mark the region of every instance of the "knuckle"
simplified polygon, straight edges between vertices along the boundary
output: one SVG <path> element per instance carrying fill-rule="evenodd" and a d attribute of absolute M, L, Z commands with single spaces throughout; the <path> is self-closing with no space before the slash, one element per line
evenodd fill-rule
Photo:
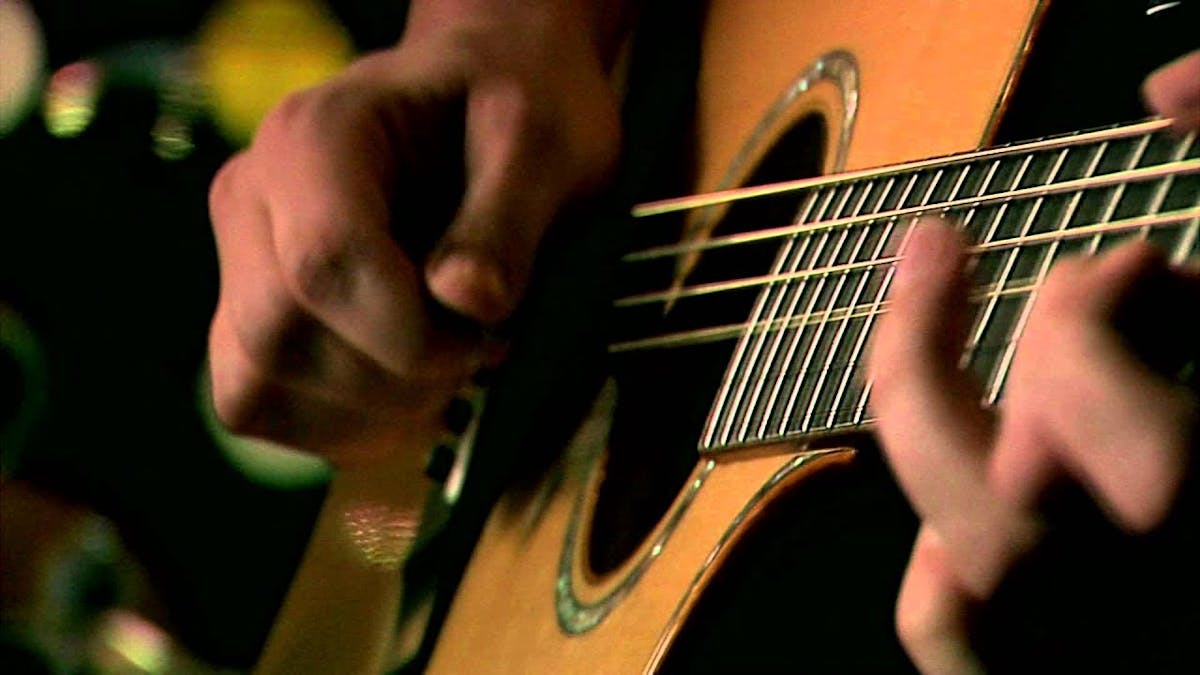
<path fill-rule="evenodd" d="M 312 95 L 310 90 L 290 93 L 278 104 L 267 113 L 260 125 L 256 138 L 255 147 L 261 147 L 266 143 L 286 138 L 298 127 L 302 127 L 311 117 L 309 112 Z"/>
<path fill-rule="evenodd" d="M 369 107 L 356 93 L 362 89 L 339 81 L 332 81 L 313 88 L 289 94 L 265 116 L 257 134 L 255 144 L 269 159 L 297 144 L 310 144 L 323 138 L 333 130 L 359 128 L 365 116 L 371 114 Z"/>
<path fill-rule="evenodd" d="M 347 302 L 354 292 L 355 269 L 360 256 L 348 237 L 343 234 L 326 231 L 293 247 L 281 256 L 282 277 L 290 290 L 303 305 L 311 307 L 323 307 Z M 320 217 L 309 216 L 316 224 L 330 222 Z M 318 230 L 313 227 L 304 229 L 309 231 Z"/>
<path fill-rule="evenodd" d="M 502 75 L 483 85 L 480 102 L 484 114 L 491 118 L 490 122 L 499 133 L 510 136 L 524 150 L 532 154 L 558 152 L 563 144 L 559 120 L 543 97 L 538 96 L 529 82 L 518 76 Z"/>

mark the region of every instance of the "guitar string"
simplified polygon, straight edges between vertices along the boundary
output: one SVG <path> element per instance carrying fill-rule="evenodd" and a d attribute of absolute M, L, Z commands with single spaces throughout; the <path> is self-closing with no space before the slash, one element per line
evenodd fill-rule
<path fill-rule="evenodd" d="M 879 258 L 892 240 L 892 233 L 897 221 L 888 220 L 885 225 L 876 244 L 871 253 L 871 258 Z M 851 364 L 857 363 L 858 356 L 870 329 L 870 321 L 865 321 L 858 331 L 858 336 L 854 341 L 848 361 Z M 872 275 L 868 272 L 860 275 L 856 289 L 849 302 L 854 305 L 859 302 L 871 279 Z M 843 398 L 849 383 L 849 369 L 839 382 L 834 398 L 833 408 L 837 406 Z M 841 323 L 834 343 L 840 346 L 852 322 L 847 317 Z M 970 170 L 971 164 L 965 164 L 951 194 L 956 195 L 965 181 Z M 886 285 L 881 283 L 875 294 L 874 302 L 881 301 Z M 877 203 L 875 210 L 879 211 L 886 198 L 886 192 Z M 908 232 L 906 229 L 900 246 L 907 240 Z M 831 350 L 830 359 L 834 358 L 837 350 Z M 832 359 L 826 363 L 826 369 L 832 365 Z M 888 181 L 894 181 L 894 177 Z"/>
<path fill-rule="evenodd" d="M 1056 237 L 1047 237 L 1048 232 L 1030 236 L 1031 224 L 1046 196 L 1075 189 L 1058 225 L 1058 229 L 1062 230 L 1068 222 L 1084 194 L 1083 190 L 1089 187 L 1105 187 L 1119 180 L 1115 188 L 1106 217 L 1110 217 L 1119 199 L 1119 194 L 1130 180 L 1157 180 L 1158 184 L 1150 211 L 1155 212 L 1163 203 L 1175 175 L 1192 173 L 1197 170 L 1195 161 L 1181 162 L 1194 138 L 1194 133 L 1174 152 L 1174 166 L 1148 167 L 1157 171 L 1142 170 L 1117 172 L 1103 176 L 1098 180 L 1066 182 L 1054 184 L 1058 171 L 1070 150 L 1082 144 L 1081 139 L 1065 146 L 1060 152 L 1055 167 L 1045 181 L 1044 186 L 1051 186 L 1054 190 L 1016 190 L 989 196 L 985 199 L 953 200 L 958 191 L 957 187 L 950 193 L 951 202 L 926 207 L 926 211 L 935 210 L 940 206 L 946 211 L 959 206 L 966 208 L 968 221 L 979 207 L 1003 200 L 998 210 L 1002 213 L 1016 197 L 1033 197 L 1034 204 L 1029 213 L 1018 237 L 994 242 L 973 248 L 971 255 L 980 255 L 990 248 L 1002 250 L 1049 240 L 1049 251 L 1042 259 L 1042 264 L 1033 284 L 1022 288 L 1011 288 L 977 295 L 981 297 L 991 296 L 990 304 L 994 304 L 996 297 L 1024 292 L 1031 294 L 1044 277 L 1050 263 L 1055 257 L 1059 243 L 1064 239 L 1091 236 L 1093 250 L 1104 234 L 1137 229 L 1143 237 L 1155 226 L 1193 220 L 1191 227 L 1185 231 L 1178 251 L 1184 254 L 1189 246 L 1187 242 L 1196 238 L 1200 223 L 1200 210 L 1183 209 L 1164 214 L 1159 218 L 1136 217 L 1108 223 L 1101 226 L 1087 226 L 1075 229 Z M 824 269 L 811 268 L 797 274 L 795 270 L 802 256 L 798 256 L 792 267 L 792 272 L 747 280 L 734 280 L 730 282 L 716 282 L 726 286 L 722 291 L 780 281 L 784 281 L 784 287 L 771 310 L 772 318 L 766 321 L 755 321 L 676 334 L 643 340 L 615 344 L 612 349 L 616 352 L 639 348 L 651 348 L 662 345 L 663 338 L 682 338 L 682 342 L 693 343 L 735 337 L 738 332 L 744 332 L 747 336 L 775 331 L 785 328 L 799 326 L 800 330 L 796 332 L 788 352 L 792 354 L 801 340 L 801 334 L 808 325 L 818 325 L 818 335 L 813 337 L 801 372 L 807 372 L 813 357 L 817 352 L 820 333 L 825 326 L 835 320 L 838 313 L 844 316 L 838 334 L 824 359 L 826 365 L 821 369 L 832 371 L 830 367 L 841 348 L 841 334 L 854 316 L 865 316 L 869 321 L 886 310 L 887 302 L 872 303 L 875 311 L 865 314 L 857 303 L 861 293 L 857 292 L 851 301 L 852 307 L 843 309 L 836 308 L 838 298 L 850 272 L 854 267 L 844 267 L 843 271 L 832 265 Z M 807 311 L 795 316 L 788 312 L 789 318 L 781 320 L 777 316 L 780 305 L 778 301 L 795 280 L 799 279 L 801 288 L 796 294 L 797 298 L 803 293 L 804 282 L 820 273 L 819 285 L 823 285 L 829 274 L 846 271 L 837 281 L 837 287 L 826 308 L 819 311 L 812 311 L 819 293 L 814 291 Z M 844 368 L 846 372 L 829 407 L 828 421 L 832 422 L 842 408 L 848 376 L 857 365 L 857 348 Z M 819 385 L 812 390 L 804 416 L 802 427 L 807 428 L 817 408 L 823 387 Z M 1091 178 L 1107 145 L 1105 140 L 1096 150 L 1084 178 Z M 870 278 L 872 269 L 878 265 L 895 263 L 899 256 L 894 256 L 887 259 L 871 261 L 875 264 L 864 267 L 867 273 L 862 275 L 860 283 Z M 1012 263 L 1018 251 L 1010 250 L 1004 271 L 1001 275 L 1001 287 L 1007 281 L 1013 268 Z M 685 296 L 715 291 L 710 284 L 698 292 L 694 286 L 676 290 L 673 297 L 678 298 L 681 291 Z M 898 217 L 887 218 L 887 213 L 872 213 L 862 221 L 869 222 L 886 218 L 886 224 L 889 228 L 898 221 Z M 853 210 L 854 215 L 859 215 L 872 187 L 872 181 L 867 181 L 858 204 Z M 852 266 L 857 262 L 858 254 L 869 227 L 859 233 L 859 243 L 855 245 L 854 251 L 849 257 Z M 789 411 L 780 418 L 782 431 L 786 428 L 791 415 L 790 410 L 794 405 L 798 389 L 795 389 L 789 402 Z M 758 394 L 756 389 L 739 439 L 745 440 L 745 425 L 755 411 Z M 957 157 L 960 167 L 959 184 L 973 167 L 971 163 Z M 1001 359 L 995 380 L 999 382 L 1002 378 L 1010 359 L 1006 356 Z M 854 224 L 842 219 L 823 223 L 827 229 L 822 234 L 828 234 L 830 229 L 838 225 Z M 623 299 L 619 304 L 640 304 L 655 300 L 646 298 Z M 1151 139 L 1148 135 L 1142 137 L 1137 156 L 1141 155 Z M 1013 331 L 1017 337 L 1023 331 L 1025 312 Z M 843 196 L 843 203 L 851 197 L 856 187 L 848 182 L 845 186 L 851 190 Z M 766 359 L 764 368 L 773 362 L 779 339 L 772 349 L 772 355 Z M 849 232 L 844 231 L 835 249 L 840 250 Z M 764 414 L 761 421 L 760 436 L 770 418 Z M 827 257 L 829 261 L 837 260 L 838 254 L 836 250 Z M 1014 187 L 1022 181 L 1019 174 L 1011 183 Z M 644 343 L 658 341 L 661 345 L 643 344 L 639 347 L 638 342 Z M 800 237 L 791 237 L 788 241 L 789 246 Z M 913 215 L 914 208 L 907 213 L 901 211 L 900 215 Z M 1032 302 L 1028 302 L 1024 305 L 1026 314 Z M 839 215 L 844 210 L 840 206 L 834 211 Z M 861 336 L 869 331 L 863 330 L 857 343 L 862 344 Z M 748 368 L 743 370 L 743 376 L 754 369 Z M 992 164 L 988 172 L 996 170 L 996 164 Z M 989 398 L 995 399 L 997 393 L 995 389 Z M 808 225 L 817 226 L 823 224 L 818 221 Z M 1131 165 L 1136 165 L 1139 157 L 1135 157 Z M 980 193 L 986 191 L 986 185 L 980 187 Z M 706 434 L 706 441 L 711 441 L 711 434 Z M 786 256 L 781 256 L 780 263 L 786 261 Z M 1026 167 L 1032 157 L 1026 157 Z M 861 409 L 855 418 L 861 419 Z M 1007 351 L 1012 352 L 1011 340 Z M 796 305 L 797 299 L 793 299 L 791 305 Z M 1132 132 L 1120 136 L 1133 136 Z M 1024 146 L 1022 150 L 1028 151 L 1030 147 Z M 812 239 L 805 237 L 807 245 Z M 814 262 L 820 253 L 813 255 Z M 890 266 L 888 272 L 889 279 L 892 271 Z M 998 214 L 996 220 L 1002 219 L 1002 215 Z M 766 299 L 765 295 L 760 295 L 760 299 Z M 863 402 L 867 398 L 864 390 Z M 802 384 L 797 380 L 797 388 Z M 774 392 L 770 398 L 775 399 Z M 823 373 L 822 381 L 827 373 Z"/>
<path fill-rule="evenodd" d="M 1014 200 L 1042 197 L 1133 182 L 1153 181 L 1171 175 L 1188 175 L 1200 172 L 1200 158 L 1197 158 L 1105 174 L 1087 178 L 1074 179 L 1046 186 L 1040 185 L 986 195 L 941 202 L 924 206 L 907 207 L 868 216 L 852 217 L 808 224 L 793 224 L 697 241 L 653 247 L 624 254 L 622 261 L 628 263 L 648 261 L 691 253 L 776 239 L 796 234 L 857 225 L 894 217 L 913 217 L 931 213 L 975 206 L 986 206 Z"/>
<path fill-rule="evenodd" d="M 807 371 L 811 363 L 811 350 L 802 363 L 795 382 L 783 412 L 781 424 L 786 427 L 787 422 L 790 418 L 797 402 L 800 390 L 804 383 L 804 378 L 800 376 Z M 944 169 L 939 168 L 934 174 L 920 199 L 920 205 L 927 205 L 934 196 L 944 175 Z M 813 348 L 817 347 L 817 342 L 824 330 L 825 321 L 814 322 L 815 327 L 812 343 Z M 839 275 L 840 280 L 845 278 L 849 275 Z M 836 296 L 832 301 L 836 302 Z"/>
<path fill-rule="evenodd" d="M 801 338 L 806 327 L 802 326 L 794 333 L 789 342 L 785 332 L 779 332 L 771 351 L 760 370 L 762 376 L 757 378 L 753 392 L 747 403 L 741 424 L 738 432 L 739 440 L 744 440 L 755 411 L 759 409 L 758 401 L 767 382 L 773 380 L 777 387 L 783 378 L 771 378 L 767 376 L 771 368 L 778 363 L 778 349 L 787 340 L 789 344 L 788 353 L 782 361 L 783 365 L 790 363 L 796 345 Z M 798 305 L 802 303 L 807 294 L 806 312 L 811 312 L 819 298 L 829 277 L 820 277 L 815 280 L 814 288 L 809 288 L 809 279 L 804 279 L 792 292 L 793 298 L 790 304 L 788 313 L 792 313 Z M 837 258 L 849 236 L 849 229 L 840 231 L 826 259 L 831 261 Z M 853 189 L 845 190 L 834 213 L 839 215 L 846 207 L 853 193 Z M 819 264 L 820 259 L 824 252 L 823 247 L 811 261 L 813 265 Z M 832 232 L 821 235 L 828 239 Z"/>
<path fill-rule="evenodd" d="M 743 331 L 770 331 L 799 325 L 819 318 L 825 312 L 816 312 L 810 315 L 798 315 L 780 318 L 773 321 L 746 322 L 688 330 L 631 340 L 616 342 L 609 346 L 609 352 L 614 353 L 709 343 L 739 337 Z M 987 301 L 995 295 L 1003 296 L 1029 292 L 1036 288 L 1036 283 L 1024 283 L 1024 285 L 996 288 L 994 284 L 979 284 L 972 289 L 969 299 L 972 303 Z M 851 318 L 869 317 L 886 313 L 889 302 L 885 300 L 878 303 L 878 310 L 876 303 L 836 309 L 832 314 L 835 320 L 842 319 L 848 312 Z M 1108 234 L 1114 231 L 1127 231 L 1134 228 L 1127 227 L 1118 229 L 1110 228 L 1091 231 L 1096 234 Z M 891 274 L 899 257 L 891 257 L 884 272 Z M 1177 254 L 1174 258 L 1180 263 L 1191 256 Z M 1200 218 L 1200 209 L 1195 209 L 1193 217 Z M 1190 239 L 1182 241 L 1180 246 L 1195 238 L 1194 234 Z M 1186 253 L 1181 247 L 1177 247 L 1177 253 Z M 1048 243 L 1056 240 L 1051 238 Z"/>
<path fill-rule="evenodd" d="M 965 162 L 1005 157 L 1011 155 L 1136 136 L 1140 134 L 1151 134 L 1169 128 L 1173 121 L 1169 119 L 1155 118 L 1141 122 L 1060 136 L 1055 136 L 1023 143 L 1004 145 L 953 155 L 909 162 L 890 166 L 740 188 L 642 203 L 634 207 L 631 214 L 637 217 L 646 217 L 701 208 L 714 205 L 838 184 L 865 178 L 876 178 L 893 174 L 913 172 Z"/>
<path fill-rule="evenodd" d="M 711 443 L 725 412 L 726 402 L 731 391 L 737 369 L 744 365 L 743 357 L 749 345 L 749 340 L 741 340 L 733 357 L 730 362 L 726 373 L 723 377 L 720 392 L 714 404 L 713 411 L 705 425 L 704 442 Z M 772 273 L 778 273 L 785 265 L 798 238 L 789 238 L 776 257 L 776 261 L 773 265 Z M 806 222 L 818 201 L 820 190 L 812 190 L 809 195 L 804 207 L 797 218 L 797 222 Z M 751 323 L 758 322 L 768 302 L 769 293 L 760 293 L 757 298 L 754 310 L 751 315 Z M 802 246 L 806 249 L 812 238 L 805 238 Z M 798 255 L 804 255 L 802 250 Z"/>
<path fill-rule="evenodd" d="M 772 280 L 767 276 L 679 287 L 666 291 L 639 294 L 617 300 L 617 306 L 640 304 L 674 299 L 716 291 L 754 286 Z M 926 211 L 948 211 L 956 208 L 965 207 L 972 211 L 981 206 L 989 205 L 993 202 L 1011 199 L 1014 193 L 1010 190 L 981 198 L 981 194 L 973 197 L 939 202 L 926 209 Z M 918 207 L 910 207 L 881 213 L 874 213 L 858 218 L 856 222 L 847 222 L 848 218 L 832 222 L 803 223 L 799 226 L 811 229 L 843 225 L 852 226 L 858 222 L 867 223 L 881 219 L 906 215 L 918 215 L 923 211 Z M 1077 194 L 1082 189 L 1099 186 L 1090 172 L 1079 181 L 1094 181 L 1089 185 L 1077 181 L 1054 184 L 1052 193 L 1065 192 L 1075 189 Z M 1108 184 L 1130 177 L 1131 168 L 1100 177 Z M 1183 157 L 1196 138 L 1194 133 L 1182 139 L 1175 157 Z M 1191 173 L 1200 169 L 1200 160 L 1191 160 L 1185 167 L 1178 167 L 1179 162 L 1171 162 L 1179 168 L 1179 173 Z M 1047 193 L 1039 193 L 1037 188 L 1033 188 L 1034 193 L 1019 196 L 1045 197 Z M 1141 179 L 1155 178 L 1144 173 L 1136 174 Z M 1150 137 L 1142 136 L 1142 151 Z M 1116 190 L 1124 191 L 1124 183 L 1117 183 Z M 997 159 L 993 161 L 990 171 L 995 171 Z M 796 225 L 782 229 L 797 230 Z M 1165 190 L 1159 191 L 1165 198 Z M 778 277 L 782 280 L 788 277 Z"/>
<path fill-rule="evenodd" d="M 901 258 L 897 255 L 872 260 L 838 264 L 786 273 L 772 274 L 685 286 L 673 291 L 659 291 L 622 297 L 613 302 L 614 307 L 629 307 L 752 288 L 783 281 L 858 271 L 895 263 Z M 967 247 L 967 254 L 975 255 L 1053 241 L 1076 239 L 1182 222 L 1200 217 L 1200 206 L 1141 216 L 1135 216 L 1103 223 L 1079 226 L 1061 231 L 1049 231 L 1006 238 Z"/>
<path fill-rule="evenodd" d="M 960 368 L 967 369 L 978 352 L 988 324 L 987 318 L 981 313 L 967 348 L 960 359 Z M 1047 247 L 1047 251 L 1042 257 L 1033 284 L 1036 287 L 1043 283 L 1052 264 L 1059 254 L 1060 241 L 1053 241 Z M 1058 218 L 1055 230 L 1061 232 L 1067 230 L 1084 194 L 1080 192 L 1073 195 Z M 1025 324 L 1036 297 L 1037 291 L 1035 287 L 1028 295 L 1024 301 L 1015 331 L 1011 332 L 1009 338 L 1014 344 L 1023 333 Z M 1097 145 L 1085 170 L 1085 176 L 1092 176 L 1099 165 L 1110 144 L 1106 141 Z M 999 384 L 1006 376 L 1007 364 L 1012 360 L 1007 356 L 1001 359 L 1003 374 L 998 374 L 990 387 L 998 395 Z M 1142 151 L 1134 152 L 1134 158 L 1126 167 L 1131 169 L 1140 159 Z M 1091 249 L 1094 254 L 1102 235 L 1095 235 L 1092 240 Z M 989 311 L 993 311 L 999 303 L 999 299 L 991 299 L 989 303 Z M 1118 190 L 1114 190 L 1109 200 L 1119 201 L 1120 195 Z M 1072 148 L 1066 148 L 1063 152 L 1068 154 Z M 1013 249 L 1013 257 L 1017 254 L 1019 250 Z M 1064 153 L 1063 162 L 1067 159 Z"/>
<path fill-rule="evenodd" d="M 973 208 L 964 216 L 961 228 L 964 232 L 968 230 L 971 225 L 971 222 L 979 212 L 978 208 Z M 983 194 L 988 189 L 987 187 L 993 179 L 997 168 L 1000 164 L 996 163 L 991 168 L 985 180 L 985 184 L 980 190 L 979 194 Z M 975 332 L 984 324 L 980 322 L 973 331 L 973 340 L 968 342 L 967 351 L 974 350 L 974 339 L 981 337 Z M 1075 194 L 1082 195 L 1082 191 Z M 990 232 L 993 228 L 988 228 Z"/>
<path fill-rule="evenodd" d="M 851 262 L 856 261 L 869 239 L 870 232 L 866 227 L 859 234 L 849 258 Z M 810 348 L 800 368 L 799 373 L 805 372 L 824 331 L 823 324 L 810 340 Z M 830 295 L 826 310 L 834 308 L 850 275 L 842 275 L 838 280 Z M 859 202 L 855 208 L 855 213 L 861 213 L 875 181 L 868 181 Z M 770 422 L 770 415 L 764 414 L 756 434 L 760 437 L 764 435 Z M 772 393 L 772 397 L 767 406 L 767 410 L 771 410 L 775 398 L 783 383 L 783 378 L 779 378 Z M 834 352 L 844 330 L 844 324 L 833 339 L 830 353 Z M 882 196 L 874 202 L 877 211 L 882 203 Z M 790 356 L 785 359 L 783 369 L 793 361 Z M 876 258 L 880 251 L 876 248 L 871 255 Z M 786 424 L 786 411 L 781 419 Z M 858 297 L 857 292 L 852 302 L 856 302 Z M 861 291 L 861 282 L 856 286 Z M 882 237 L 879 243 L 884 243 Z M 817 384 L 818 389 L 822 383 Z"/>
<path fill-rule="evenodd" d="M 767 337 L 764 333 L 752 341 L 748 337 L 742 342 L 749 347 L 749 357 L 733 365 L 740 368 L 740 376 L 735 379 L 731 377 L 729 387 L 732 397 L 728 399 L 729 408 L 719 432 L 722 442 L 726 442 L 740 405 L 750 378 L 748 372 L 756 362 Z M 805 236 L 800 249 L 795 255 L 792 270 L 803 260 L 813 239 Z M 816 216 L 819 220 L 834 198 L 836 191 L 830 190 L 821 201 L 820 207 L 816 212 Z M 782 289 L 775 296 L 768 313 L 777 318 L 779 305 L 783 302 L 785 295 Z M 781 259 L 780 268 L 786 265 L 786 261 Z M 799 237 L 789 238 L 789 241 L 797 241 Z M 817 245 L 822 246 L 825 238 Z"/>
<path fill-rule="evenodd" d="M 999 365 L 986 390 L 985 401 L 989 404 L 995 404 L 999 399 L 1010 368 L 1015 357 L 1016 347 L 1023 333 L 1037 294 L 1036 288 L 1023 302 L 1022 312 L 1002 352 Z M 1173 175 L 1160 180 L 1144 210 L 1149 214 L 1154 214 L 1161 208 L 1173 180 Z M 1038 278 L 1039 285 L 1044 280 L 1050 269 L 1058 242 L 1054 242 L 1050 245 L 1051 250 L 1043 262 Z M 1195 139 L 1194 135 L 1177 146 L 1171 159 L 1178 160 L 1185 156 Z M 1114 213 L 1124 191 L 1124 186 L 1119 190 L 1114 190 L 1106 210 L 1106 216 Z M 1135 166 L 1144 156 L 1149 144 L 1148 136 L 1139 146 L 1130 162 L 1129 166 Z M 1096 235 L 1090 245 L 1090 253 L 1094 254 L 1099 248 L 1101 235 Z M 1149 237 L 1150 228 L 1139 228 L 1138 238 L 1144 240 Z"/>
<path fill-rule="evenodd" d="M 860 360 L 873 325 L 874 316 L 863 321 L 858 330 L 846 362 L 847 366 L 836 386 L 825 422 L 826 426 L 832 425 L 852 382 L 852 375 Z M 834 339 L 835 348 L 831 349 L 814 392 L 809 408 L 801 425 L 801 429 L 810 429 L 817 409 L 821 389 L 828 373 L 833 371 L 833 367 L 845 335 L 853 323 L 847 316 L 840 322 L 838 334 Z M 957 178 L 948 194 L 949 198 L 955 198 L 961 193 L 973 168 L 973 164 L 967 163 L 962 165 Z M 872 258 L 880 257 L 891 240 L 895 221 L 888 221 L 879 241 L 872 254 Z M 860 275 L 857 289 L 849 301 L 851 305 L 857 304 L 872 277 L 870 271 Z M 876 291 L 873 302 L 876 306 L 881 303 L 890 283 L 893 270 L 888 273 Z M 901 251 L 907 243 L 912 228 L 906 229 L 899 245 Z M 992 161 L 987 175 L 991 176 L 1000 162 L 998 159 Z M 962 227 L 967 227 L 974 210 L 962 221 Z M 982 194 L 988 184 L 985 180 L 980 186 L 977 194 Z M 780 434 L 787 429 L 781 425 Z M 830 318 L 835 307 L 831 307 Z"/>
<path fill-rule="evenodd" d="M 1001 252 L 1000 255 L 1003 259 L 996 286 L 1004 287 L 1008 282 L 1020 252 L 1028 249 L 1012 248 Z M 981 338 L 986 331 L 997 311 L 999 304 L 998 298 L 990 298 L 982 311 L 978 331 Z M 1028 236 L 1038 209 L 1045 198 L 1039 197 L 1034 199 L 1029 212 L 1021 225 L 1019 237 Z M 1047 179 L 1047 183 L 1053 182 L 1065 159 L 1065 152 L 1070 148 L 1066 148 L 1061 151 Z M 1023 163 L 1021 171 L 1013 184 L 1019 184 L 1024 174 L 1032 163 L 1033 155 L 1028 155 Z M 998 220 L 1002 221 L 1009 204 L 1006 203 L 998 209 Z M 1019 302 L 1024 300 L 1027 307 L 1032 307 L 1032 302 L 1020 297 Z M 1026 296 L 1030 301 L 1036 294 L 1036 289 Z M 1002 223 L 996 223 L 993 227 L 993 234 L 999 228 Z M 1058 242 L 1051 242 L 1049 246 L 1056 247 Z M 1011 334 L 1013 327 L 1009 326 L 1006 331 Z M 1147 134 L 1143 139 L 1150 139 Z"/>

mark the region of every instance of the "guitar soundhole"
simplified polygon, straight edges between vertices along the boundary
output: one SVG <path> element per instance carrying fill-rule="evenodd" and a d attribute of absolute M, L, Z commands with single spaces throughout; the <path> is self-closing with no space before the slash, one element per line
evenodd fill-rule
<path fill-rule="evenodd" d="M 609 456 L 589 540 L 588 565 L 599 576 L 619 567 L 648 535 L 670 505 L 696 461 L 699 435 L 736 341 L 731 339 L 707 344 L 620 353 L 612 356 L 611 370 L 618 386 L 617 406 L 610 437 Z M 680 299 L 665 313 L 662 303 L 616 311 L 613 341 L 688 331 L 704 327 L 742 323 L 749 316 L 758 290 L 753 289 Z M 797 121 L 782 134 L 752 172 L 747 184 L 758 184 L 818 175 L 824 163 L 828 134 L 825 119 L 812 114 Z M 764 274 L 770 270 L 779 242 L 708 250 L 686 281 L 691 285 Z M 730 234 L 793 222 L 799 207 L 797 199 L 786 197 L 746 201 L 732 207 L 718 226 L 715 234 Z M 669 288 L 675 272 L 675 258 L 633 266 L 618 282 L 618 293 L 622 296 Z M 667 243 L 683 228 L 657 220 L 646 222 L 639 230 L 638 248 Z"/>

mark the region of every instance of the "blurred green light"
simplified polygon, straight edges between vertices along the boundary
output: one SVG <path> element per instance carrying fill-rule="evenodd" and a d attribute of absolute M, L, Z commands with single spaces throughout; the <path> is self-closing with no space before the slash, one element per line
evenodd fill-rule
<path fill-rule="evenodd" d="M 217 417 L 212 402 L 211 385 L 206 364 L 198 379 L 198 404 L 203 421 L 214 441 L 232 465 L 252 480 L 261 484 L 279 488 L 301 488 L 315 486 L 328 481 L 332 475 L 332 469 L 328 463 L 318 457 L 263 440 L 237 436 L 226 430 Z"/>

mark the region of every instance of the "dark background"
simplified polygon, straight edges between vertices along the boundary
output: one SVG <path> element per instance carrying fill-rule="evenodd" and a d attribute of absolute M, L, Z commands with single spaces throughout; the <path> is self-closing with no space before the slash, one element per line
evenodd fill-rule
<path fill-rule="evenodd" d="M 149 135 L 159 106 L 156 82 L 111 82 L 99 100 L 97 117 L 78 139 L 53 138 L 36 112 L 0 142 L 0 302 L 16 310 L 35 333 L 45 360 L 44 405 L 17 453 L 4 452 L 6 477 L 21 479 L 99 511 L 116 523 L 128 546 L 149 573 L 169 630 L 197 655 L 213 664 L 242 668 L 252 662 L 281 599 L 322 495 L 320 489 L 267 488 L 246 478 L 227 464 L 204 427 L 197 409 L 197 377 L 202 370 L 207 326 L 218 292 L 215 257 L 205 204 L 208 182 L 221 163 L 235 150 L 202 116 L 194 122 L 195 150 L 183 161 L 166 161 L 154 154 Z M 1141 115 L 1135 88 L 1114 84 L 1135 82 L 1163 56 L 1113 48 L 1135 36 L 1167 46 L 1164 27 L 1148 32 L 1135 21 L 1144 3 L 1134 0 L 1124 3 L 1055 3 L 1079 10 L 1055 15 L 1056 33 L 1080 33 L 1085 18 L 1113 27 L 1088 51 L 1073 43 L 1036 55 L 1020 98 L 1043 100 L 1069 75 L 1074 88 L 1059 96 L 1058 117 L 1017 104 L 1002 133 L 1006 141 Z M 214 3 L 193 1 L 119 0 L 101 3 L 31 2 L 45 33 L 49 70 L 149 40 L 186 47 Z M 390 44 L 401 34 L 404 2 L 337 0 L 328 4 L 362 51 Z M 30 393 L 13 363 L 0 363 L 0 414 Z M 735 656 L 720 640 L 699 640 Z M 1181 21 L 1166 28 L 1184 32 L 1194 24 Z"/>
<path fill-rule="evenodd" d="M 0 426 L 11 422 L 17 405 L 33 396 L 45 399 L 26 435 L 6 438 L 4 477 L 28 483 L 108 516 L 146 570 L 170 631 L 203 660 L 228 667 L 252 663 L 302 548 L 321 496 L 320 489 L 268 488 L 250 481 L 231 467 L 217 450 L 197 411 L 198 377 L 203 367 L 207 326 L 217 295 L 217 268 L 206 208 L 207 187 L 215 171 L 236 148 L 222 138 L 204 115 L 193 121 L 195 149 L 183 160 L 167 161 L 154 154 L 150 137 L 162 82 L 108 81 L 102 92 L 95 119 L 81 136 L 64 140 L 49 134 L 38 108 L 0 142 L 0 303 L 15 311 L 35 334 L 44 364 L 42 382 L 31 384 L 11 356 L 0 351 Z M 49 72 L 82 59 L 103 59 L 149 40 L 173 50 L 190 46 L 213 1 L 116 0 L 107 2 L 30 2 L 43 27 Z M 328 4 L 361 51 L 388 45 L 400 35 L 405 8 L 403 3 L 342 0 Z"/>

